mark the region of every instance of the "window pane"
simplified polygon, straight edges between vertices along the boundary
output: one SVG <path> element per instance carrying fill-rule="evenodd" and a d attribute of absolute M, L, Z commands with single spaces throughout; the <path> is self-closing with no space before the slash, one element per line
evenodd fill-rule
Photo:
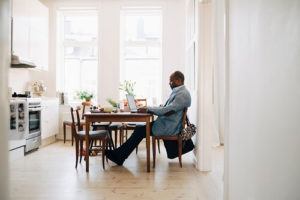
<path fill-rule="evenodd" d="M 161 46 L 151 46 L 147 48 L 147 51 L 148 57 L 156 58 L 160 58 L 161 54 Z"/>
<path fill-rule="evenodd" d="M 58 66 L 63 70 L 57 69 L 63 74 L 58 77 L 62 77 L 63 90 L 67 94 L 70 101 L 78 101 L 76 94 L 78 91 L 83 90 L 93 93 L 95 98 L 92 100 L 97 101 L 97 79 L 98 57 L 98 47 L 97 43 L 98 33 L 98 17 L 95 11 L 61 11 L 59 14 L 62 27 L 59 26 L 60 34 L 61 38 L 59 38 L 62 47 L 60 51 L 62 58 L 62 65 Z"/>
<path fill-rule="evenodd" d="M 65 92 L 67 92 L 67 94 L 70 100 L 73 100 L 75 97 L 76 92 L 80 87 L 80 82 L 78 81 L 78 77 L 80 77 L 80 60 L 78 59 L 65 59 L 64 65 L 65 67 L 65 73 L 64 71 L 65 77 Z"/>
<path fill-rule="evenodd" d="M 135 15 L 131 16 L 130 14 L 126 16 L 125 17 L 125 22 L 126 40 L 129 41 L 159 41 L 161 37 L 161 16 L 153 15 L 146 16 L 141 14 L 142 15 Z"/>
<path fill-rule="evenodd" d="M 97 23 L 97 19 L 96 14 L 87 14 L 78 12 L 77 14 L 70 14 L 65 16 L 64 19 L 64 26 L 65 40 L 68 41 L 78 41 L 95 42 L 97 39 L 97 31 L 98 28 Z"/>
<path fill-rule="evenodd" d="M 69 47 L 71 46 L 66 46 L 65 49 L 65 57 L 68 58 L 94 58 L 94 59 L 98 57 L 98 54 L 97 47 L 83 47 L 75 46 Z"/>
<path fill-rule="evenodd" d="M 147 46 L 144 44 L 143 46 L 139 46 L 127 45 L 123 48 L 125 48 L 124 53 L 124 57 L 127 58 L 160 58 L 161 50 L 160 46 Z"/>
<path fill-rule="evenodd" d="M 161 93 L 161 83 L 160 76 L 156 75 L 160 73 L 161 60 L 126 60 L 123 66 L 127 69 L 126 70 L 123 75 L 123 76 L 127 78 L 124 80 L 131 80 L 136 82 L 135 88 L 135 92 L 138 97 L 150 99 L 150 100 L 155 97 L 160 99 Z"/>
<path fill-rule="evenodd" d="M 147 51 L 145 46 L 127 46 L 126 48 L 125 46 L 124 56 L 127 58 L 135 58 L 139 57 L 143 58 L 147 57 Z"/>
<path fill-rule="evenodd" d="M 82 66 L 81 64 L 82 69 L 81 74 L 81 88 L 91 92 L 96 96 L 97 92 L 96 87 L 95 87 L 97 84 L 97 73 L 94 72 L 97 72 L 98 61 L 96 60 L 82 60 Z"/>
<path fill-rule="evenodd" d="M 121 20 L 123 29 L 122 32 L 122 41 L 121 70 L 121 82 L 128 80 L 136 82 L 135 91 L 137 98 L 147 98 L 148 105 L 160 103 L 161 99 L 162 87 L 161 82 L 162 66 L 161 51 L 162 53 L 161 44 L 161 31 L 162 33 L 161 23 L 162 19 L 160 10 L 136 10 L 138 9 L 129 10 L 131 9 L 122 11 Z M 120 94 L 121 98 L 125 98 L 125 94 L 121 90 Z"/>

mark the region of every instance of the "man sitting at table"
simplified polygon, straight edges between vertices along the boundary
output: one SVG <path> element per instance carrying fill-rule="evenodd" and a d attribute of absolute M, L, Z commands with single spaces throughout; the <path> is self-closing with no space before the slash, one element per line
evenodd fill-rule
<path fill-rule="evenodd" d="M 191 97 L 189 92 L 184 85 L 184 77 L 183 73 L 179 71 L 175 71 L 175 72 L 171 74 L 169 84 L 172 90 L 172 92 L 164 106 L 156 107 L 146 107 L 138 109 L 138 112 L 143 113 L 151 113 L 158 116 L 158 117 L 155 121 L 151 123 L 151 135 L 172 135 L 177 134 L 181 131 L 182 127 L 182 120 L 183 110 L 191 105 Z M 119 165 L 123 165 L 124 162 L 128 157 L 131 153 L 146 136 L 146 126 L 145 125 L 141 126 L 137 126 L 131 135 L 125 143 L 118 148 L 114 150 L 107 150 L 106 154 L 108 159 Z M 168 158 L 174 158 L 178 156 L 177 147 L 177 141 L 164 141 L 168 156 Z M 191 151 L 194 147 L 194 146 L 191 140 L 184 145 L 182 154 Z"/>

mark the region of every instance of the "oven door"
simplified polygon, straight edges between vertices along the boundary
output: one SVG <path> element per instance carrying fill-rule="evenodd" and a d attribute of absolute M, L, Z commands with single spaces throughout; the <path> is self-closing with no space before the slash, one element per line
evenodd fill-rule
<path fill-rule="evenodd" d="M 41 108 L 29 108 L 29 133 L 27 138 L 26 139 L 32 138 L 40 135 L 41 133 Z"/>
<path fill-rule="evenodd" d="M 9 139 L 11 140 L 15 140 L 24 139 L 24 136 L 27 131 L 27 118 L 26 111 L 27 113 L 26 106 L 26 102 L 19 101 L 17 102 L 11 102 L 10 105 L 10 132 Z"/>

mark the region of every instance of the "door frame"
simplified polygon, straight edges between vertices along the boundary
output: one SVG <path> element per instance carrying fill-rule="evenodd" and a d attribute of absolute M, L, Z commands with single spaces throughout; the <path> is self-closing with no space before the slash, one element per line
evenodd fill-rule
<path fill-rule="evenodd" d="M 8 117 L 9 115 L 8 78 L 8 71 L 10 64 L 10 60 L 11 56 L 10 55 L 11 27 L 11 5 L 9 0 L 2 0 L 0 3 L 0 47 L 0 108 L 1 112 L 0 129 L 0 156 L 1 160 L 0 165 L 0 178 L 1 182 L 0 187 L 0 199 L 8 199 L 9 195 L 8 193 L 9 189 L 8 178 L 8 143 L 9 121 Z"/>

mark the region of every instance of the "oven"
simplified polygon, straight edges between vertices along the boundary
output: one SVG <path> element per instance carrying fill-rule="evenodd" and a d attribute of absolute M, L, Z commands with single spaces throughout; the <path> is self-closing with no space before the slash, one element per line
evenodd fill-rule
<path fill-rule="evenodd" d="M 9 108 L 10 114 L 10 119 L 9 128 L 10 126 L 9 133 L 9 150 L 11 151 L 19 148 L 23 148 L 25 145 L 25 136 L 27 132 L 28 126 L 28 122 L 27 124 L 28 119 L 28 115 L 27 104 L 26 100 L 18 99 L 11 99 L 10 102 L 10 110 Z"/>
<path fill-rule="evenodd" d="M 28 102 L 28 109 L 29 127 L 29 131 L 28 138 L 35 137 L 38 135 L 40 135 L 41 129 L 41 102 Z"/>
<path fill-rule="evenodd" d="M 32 151 L 30 150 L 37 149 L 41 144 L 41 109 L 42 111 L 41 101 L 40 99 L 36 99 L 32 98 L 27 100 L 28 110 L 28 131 L 26 135 L 25 136 L 26 141 L 25 152 Z"/>

